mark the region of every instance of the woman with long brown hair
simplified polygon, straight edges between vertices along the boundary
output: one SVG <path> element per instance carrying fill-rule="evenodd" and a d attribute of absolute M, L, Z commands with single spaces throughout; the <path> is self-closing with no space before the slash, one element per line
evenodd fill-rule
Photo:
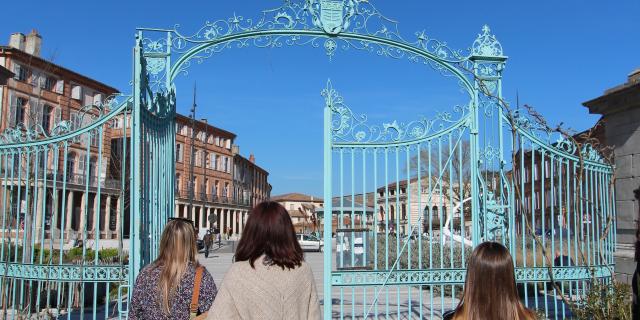
<path fill-rule="evenodd" d="M 196 259 L 197 252 L 195 228 L 189 220 L 178 218 L 174 218 L 167 223 L 162 233 L 158 258 L 152 263 L 142 269 L 136 279 L 129 310 L 129 319 L 147 319 L 151 320 L 170 319 L 189 319 L 208 310 L 212 304 L 218 291 L 211 275 Z"/>
<path fill-rule="evenodd" d="M 450 320 L 527 320 L 536 319 L 535 314 L 524 307 L 519 298 L 515 280 L 514 267 L 512 257 L 505 246 L 496 242 L 485 242 L 476 247 L 469 259 L 463 296 Z"/>
<path fill-rule="evenodd" d="M 222 319 L 226 320 L 239 319 L 320 319 L 320 309 L 312 271 L 309 265 L 305 263 L 302 250 L 297 240 L 293 225 L 286 209 L 277 202 L 264 202 L 259 204 L 251 211 L 235 254 L 235 261 L 223 279 L 218 296 L 209 312 L 208 319 Z"/>

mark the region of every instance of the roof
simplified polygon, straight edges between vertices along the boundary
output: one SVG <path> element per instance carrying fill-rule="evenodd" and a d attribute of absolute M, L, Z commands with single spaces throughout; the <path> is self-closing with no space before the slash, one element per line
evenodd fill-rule
<path fill-rule="evenodd" d="M 334 197 L 332 200 L 332 211 L 336 212 L 337 211 L 346 211 L 350 212 L 353 208 L 357 212 L 363 211 L 363 204 L 356 199 L 355 201 L 352 201 L 352 195 L 340 197 Z M 364 205 L 364 210 L 367 212 L 373 212 L 374 210 L 372 207 Z M 325 208 L 317 208 L 315 212 L 323 212 Z"/>
<path fill-rule="evenodd" d="M 216 131 L 224 134 L 233 138 L 237 138 L 236 134 L 218 127 L 212 125 L 204 121 L 200 120 L 195 120 L 196 127 L 205 127 L 210 128 Z M 176 113 L 176 122 L 182 122 L 182 123 L 191 121 L 190 117 L 182 114 Z"/>
<path fill-rule="evenodd" d="M 298 210 L 287 210 L 289 214 L 290 217 L 298 217 L 303 218 L 306 216 L 303 214 Z"/>
<path fill-rule="evenodd" d="M 6 84 L 6 80 L 13 77 L 14 75 L 14 73 L 2 66 L 0 66 L 0 85 L 4 85 Z"/>
<path fill-rule="evenodd" d="M 584 102 L 583 101 L 583 106 L 588 107 L 591 114 L 609 114 L 632 108 L 640 108 L 640 70 L 636 70 L 630 74 L 626 83 L 606 90 L 603 95 L 594 99 Z"/>
<path fill-rule="evenodd" d="M 97 85 L 102 87 L 111 93 L 119 93 L 120 91 L 106 84 L 62 66 L 54 63 L 50 61 L 34 55 L 28 53 L 13 47 L 8 46 L 0 45 L 0 53 L 9 53 L 16 56 L 24 59 L 28 59 L 44 65 L 50 65 L 57 69 L 61 70 L 70 74 L 75 77 L 79 78 L 87 82 L 91 82 Z"/>
<path fill-rule="evenodd" d="M 275 196 L 272 196 L 271 199 L 272 201 L 281 202 L 288 201 L 303 202 L 307 202 L 322 203 L 323 199 L 319 197 L 312 196 L 300 193 L 288 193 L 286 194 L 279 195 Z"/>

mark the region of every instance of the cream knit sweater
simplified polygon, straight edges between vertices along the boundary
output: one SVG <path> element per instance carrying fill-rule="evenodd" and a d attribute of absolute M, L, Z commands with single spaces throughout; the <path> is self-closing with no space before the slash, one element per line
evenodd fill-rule
<path fill-rule="evenodd" d="M 312 271 L 308 264 L 303 261 L 302 266 L 291 270 L 277 266 L 266 266 L 263 262 L 264 256 L 254 261 L 254 270 L 247 261 L 237 262 L 233 264 L 223 279 L 217 295 L 211 308 L 208 313 L 207 319 L 242 320 L 252 319 L 279 320 L 289 319 L 293 320 L 310 319 L 320 319 L 320 308 Z"/>

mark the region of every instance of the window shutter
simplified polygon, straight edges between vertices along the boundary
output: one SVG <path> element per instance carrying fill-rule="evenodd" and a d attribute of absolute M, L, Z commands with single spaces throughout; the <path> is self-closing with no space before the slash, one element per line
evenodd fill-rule
<path fill-rule="evenodd" d="M 16 123 L 17 103 L 17 98 L 11 91 L 9 94 L 9 110 L 8 108 L 9 114 L 8 112 L 9 120 L 9 127 L 15 127 Z"/>
<path fill-rule="evenodd" d="M 62 116 L 61 107 L 57 107 L 55 108 L 54 117 L 54 122 L 52 126 L 52 128 L 57 126 L 61 121 Z"/>
<path fill-rule="evenodd" d="M 38 87 L 40 87 L 40 83 L 39 78 L 40 80 L 40 75 L 34 71 L 32 71 L 31 74 L 30 81 L 31 85 Z"/>
<path fill-rule="evenodd" d="M 21 66 L 19 64 L 15 63 L 13 63 L 13 67 L 14 77 L 15 80 L 19 80 L 20 78 L 20 74 Z"/>
<path fill-rule="evenodd" d="M 64 92 L 64 80 L 61 79 L 57 81 L 55 91 L 59 94 L 63 94 Z"/>
<path fill-rule="evenodd" d="M 38 124 L 44 127 L 43 123 L 44 119 L 44 114 L 45 110 L 44 106 L 44 102 L 40 101 L 37 105 L 36 113 L 37 123 Z"/>

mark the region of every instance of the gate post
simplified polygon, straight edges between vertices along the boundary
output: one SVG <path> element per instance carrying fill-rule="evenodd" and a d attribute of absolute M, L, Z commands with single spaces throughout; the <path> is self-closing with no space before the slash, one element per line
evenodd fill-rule
<path fill-rule="evenodd" d="M 502 128 L 504 124 L 503 116 L 501 83 L 502 73 L 507 57 L 503 55 L 502 47 L 487 25 L 483 25 L 482 32 L 473 43 L 469 60 L 473 63 L 474 91 L 471 107 L 471 135 L 470 139 L 471 163 L 470 167 L 472 180 L 471 187 L 473 231 L 472 236 L 473 245 L 477 246 L 480 242 L 496 239 L 489 235 L 488 226 L 489 222 L 488 215 L 495 210 L 501 210 L 503 203 L 507 205 L 511 214 L 513 205 L 511 198 L 511 188 L 504 175 L 503 138 Z M 498 186 L 490 186 L 483 178 L 483 172 L 492 172 L 494 178 L 497 178 L 500 182 Z M 482 115 L 492 118 L 484 123 L 480 121 L 480 107 L 484 108 Z M 491 132 L 492 126 L 486 125 L 490 121 L 497 122 L 498 132 Z M 491 167 L 490 160 L 497 156 L 498 168 Z M 499 141 L 492 141 L 491 138 L 496 133 Z M 491 116 L 495 110 L 498 120 Z M 494 194 L 499 197 L 496 201 L 492 198 Z M 498 177 L 494 177 L 497 171 Z M 494 150 L 498 150 L 496 155 Z M 488 208 L 492 206 L 496 208 Z"/>
<path fill-rule="evenodd" d="M 142 252 L 140 230 L 141 201 L 140 196 L 142 191 L 141 186 L 142 163 L 140 150 L 141 134 L 141 119 L 142 85 L 142 72 L 145 72 L 142 67 L 142 33 L 140 30 L 136 35 L 136 43 L 134 48 L 133 89 L 133 108 L 131 112 L 130 150 L 130 175 L 131 179 L 130 198 L 130 223 L 129 268 L 129 284 L 133 285 L 138 274 L 142 266 L 140 254 Z"/>
<path fill-rule="evenodd" d="M 332 262 L 332 228 L 333 224 L 332 199 L 332 152 L 331 148 L 332 140 L 332 127 L 331 123 L 332 109 L 332 89 L 330 79 L 327 84 L 327 87 L 323 93 L 325 94 L 325 99 L 323 131 L 324 179 L 323 178 L 324 191 L 323 195 L 324 199 L 323 233 L 324 245 L 324 256 L 323 301 L 324 319 L 331 319 L 332 315 L 332 296 L 331 284 Z"/>

